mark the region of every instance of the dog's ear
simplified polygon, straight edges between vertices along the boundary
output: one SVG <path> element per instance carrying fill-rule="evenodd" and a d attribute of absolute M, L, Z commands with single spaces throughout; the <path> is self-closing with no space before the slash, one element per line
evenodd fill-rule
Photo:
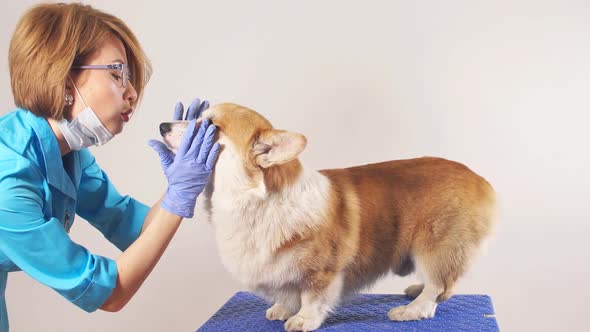
<path fill-rule="evenodd" d="M 253 145 L 252 152 L 255 162 L 258 166 L 265 168 L 286 163 L 296 158 L 305 148 L 307 141 L 305 137 L 301 134 L 282 130 L 269 129 L 261 132 Z"/>

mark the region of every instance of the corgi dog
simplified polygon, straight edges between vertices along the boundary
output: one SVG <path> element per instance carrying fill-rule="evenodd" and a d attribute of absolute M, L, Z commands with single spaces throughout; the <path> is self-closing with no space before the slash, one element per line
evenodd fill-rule
<path fill-rule="evenodd" d="M 313 170 L 306 167 L 297 157 L 306 147 L 306 138 L 298 133 L 276 129 L 261 114 L 242 106 L 228 103 L 216 105 L 203 112 L 198 123 L 207 117 L 217 128 L 218 141 L 222 147 L 210 182 L 198 199 L 196 215 L 209 220 L 215 229 L 216 240 L 222 261 L 231 274 L 254 292 L 274 303 L 265 313 L 268 320 L 285 320 L 285 331 L 308 331 L 317 329 L 341 300 L 372 284 L 390 272 L 402 276 L 417 271 L 422 283 L 408 287 L 404 292 L 414 300 L 407 305 L 392 308 L 388 313 L 389 319 L 396 321 L 416 320 L 434 317 L 438 303 L 449 298 L 458 279 L 464 273 L 494 224 L 495 192 L 487 181 L 460 163 L 433 157 L 390 161 L 341 169 Z M 165 141 L 174 149 L 188 122 L 162 123 L 160 129 Z"/>

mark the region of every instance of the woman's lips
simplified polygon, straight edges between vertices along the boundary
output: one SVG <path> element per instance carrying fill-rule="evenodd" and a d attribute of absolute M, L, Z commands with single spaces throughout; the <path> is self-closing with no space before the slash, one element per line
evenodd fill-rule
<path fill-rule="evenodd" d="M 130 117 L 130 115 L 132 112 L 132 110 L 126 112 L 121 114 L 121 118 L 124 122 L 128 122 Z"/>

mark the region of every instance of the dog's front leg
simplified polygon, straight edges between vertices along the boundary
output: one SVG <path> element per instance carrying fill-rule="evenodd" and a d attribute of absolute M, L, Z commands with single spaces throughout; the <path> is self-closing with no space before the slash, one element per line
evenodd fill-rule
<path fill-rule="evenodd" d="M 299 291 L 295 290 L 289 290 L 287 291 L 283 290 L 278 294 L 272 297 L 276 299 L 272 307 L 269 308 L 266 312 L 266 318 L 269 320 L 286 320 L 298 312 L 301 306 L 301 295 Z"/>
<path fill-rule="evenodd" d="M 285 331 L 310 331 L 315 330 L 320 327 L 327 315 L 338 302 L 340 298 L 342 287 L 342 276 L 339 274 L 326 275 L 322 274 L 313 277 L 311 281 L 308 283 L 311 287 L 303 290 L 301 294 L 301 307 L 298 313 L 291 317 L 285 322 Z"/>

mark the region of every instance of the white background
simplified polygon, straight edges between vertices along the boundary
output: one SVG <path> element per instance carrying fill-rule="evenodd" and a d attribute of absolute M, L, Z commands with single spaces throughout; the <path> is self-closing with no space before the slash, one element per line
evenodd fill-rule
<path fill-rule="evenodd" d="M 158 123 L 170 119 L 175 101 L 189 103 L 192 97 L 208 98 L 213 103 L 229 101 L 249 106 L 266 116 L 278 128 L 305 133 L 309 143 L 300 160 L 315 169 L 351 166 L 378 161 L 430 155 L 461 161 L 490 181 L 497 190 L 501 205 L 501 222 L 487 254 L 478 261 L 458 285 L 457 293 L 482 293 L 491 295 L 503 331 L 587 330 L 589 288 L 590 182 L 589 122 L 590 90 L 590 3 L 586 0 L 456 1 L 166 1 L 154 2 L 113 0 L 88 2 L 123 19 L 136 33 L 155 68 L 142 105 L 122 135 L 92 152 L 120 190 L 152 205 L 166 188 L 157 155 L 145 143 L 158 135 Z M 197 217 L 184 223 L 154 272 L 125 309 L 115 314 L 101 312 L 87 314 L 23 273 L 9 273 L 7 297 L 11 331 L 196 331 L 233 293 L 242 289 L 221 266 L 210 226 Z M 13 110 L 7 60 L 8 45 L 17 20 L 35 1 L 3 1 L 0 5 L 0 115 Z M 79 218 L 70 235 L 93 252 L 115 258 L 118 252 L 96 231 Z M 377 293 L 400 293 L 413 278 L 387 277 L 370 291 Z"/>

